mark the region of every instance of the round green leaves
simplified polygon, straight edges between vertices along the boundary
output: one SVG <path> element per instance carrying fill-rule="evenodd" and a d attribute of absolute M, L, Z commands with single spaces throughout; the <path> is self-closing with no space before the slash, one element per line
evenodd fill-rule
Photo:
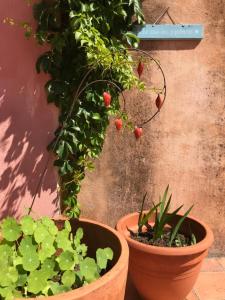
<path fill-rule="evenodd" d="M 5 287 L 9 286 L 13 284 L 17 281 L 18 277 L 18 273 L 16 268 L 12 266 L 13 267 L 7 267 L 5 266 L 0 268 L 0 279 L 1 287 Z"/>
<path fill-rule="evenodd" d="M 95 280 L 100 277 L 98 270 L 97 265 L 94 259 L 92 258 L 86 257 L 82 262 L 81 260 L 80 266 L 80 270 L 81 274 L 85 279 L 85 281 L 89 282 L 89 283 Z"/>
<path fill-rule="evenodd" d="M 42 265 L 41 267 L 41 271 L 43 275 L 46 279 L 46 280 L 51 278 L 58 273 L 55 270 L 55 266 L 56 264 L 53 258 L 49 259 L 46 259 Z"/>
<path fill-rule="evenodd" d="M 22 231 L 24 234 L 25 235 L 33 235 L 34 231 L 36 227 L 36 224 L 33 219 L 29 216 L 25 216 L 21 218 L 20 222 Z"/>
<path fill-rule="evenodd" d="M 21 241 L 19 248 L 19 253 L 20 251 L 21 255 L 30 255 L 31 253 L 35 253 L 37 249 L 37 245 L 34 244 L 31 237 L 29 236 L 25 236 Z"/>
<path fill-rule="evenodd" d="M 1 246 L 0 244 L 0 264 L 1 268 L 3 266 L 7 266 L 8 264 L 9 259 L 13 254 L 13 250 L 10 246 L 6 244 L 2 244 Z"/>
<path fill-rule="evenodd" d="M 59 231 L 54 222 L 46 216 L 39 220 L 34 220 L 29 216 L 25 216 L 18 222 L 12 218 L 8 218 L 3 221 L 1 225 L 3 238 L 0 243 L 0 299 L 9 300 L 26 297 L 28 291 L 29 297 L 40 296 L 49 296 L 61 293 L 82 286 L 99 278 L 102 269 L 106 268 L 108 259 L 112 259 L 113 255 L 111 248 L 98 249 L 96 253 L 97 262 L 92 258 L 86 256 L 87 250 L 87 246 L 81 242 L 84 233 L 82 228 L 77 228 L 75 236 L 71 231 L 72 229 L 69 221 L 66 221 L 63 229 Z"/>
<path fill-rule="evenodd" d="M 16 241 L 20 236 L 22 232 L 21 233 L 21 228 L 19 224 L 18 224 L 16 220 L 10 217 L 4 219 L 1 225 L 2 232 L 3 238 L 4 238 L 8 241 Z"/>
<path fill-rule="evenodd" d="M 47 285 L 47 281 L 40 270 L 36 270 L 32 272 L 31 272 L 27 280 L 28 284 L 27 288 L 30 293 L 37 294 L 41 292 Z"/>
<path fill-rule="evenodd" d="M 39 223 L 34 232 L 34 236 L 35 240 L 37 243 L 41 243 L 44 239 L 50 238 L 51 236 L 46 226 L 40 222 Z"/>
<path fill-rule="evenodd" d="M 74 284 L 75 280 L 75 272 L 71 270 L 67 270 L 69 271 L 65 271 L 62 276 L 62 283 L 66 286 L 70 287 Z"/>
<path fill-rule="evenodd" d="M 113 256 L 113 252 L 111 248 L 108 247 L 103 249 L 98 249 L 96 253 L 96 255 L 97 263 L 100 269 L 106 269 L 108 260 L 112 260 Z"/>
<path fill-rule="evenodd" d="M 25 253 L 25 254 L 22 258 L 22 264 L 25 271 L 29 271 L 30 272 L 35 270 L 39 267 L 40 263 L 40 261 L 37 253 L 36 252 L 33 252 L 29 253 Z"/>
<path fill-rule="evenodd" d="M 60 269 L 63 270 L 71 270 L 74 266 L 74 257 L 73 253 L 69 251 L 64 251 L 66 252 L 62 252 L 60 256 L 57 259 L 57 260 L 59 264 Z"/>

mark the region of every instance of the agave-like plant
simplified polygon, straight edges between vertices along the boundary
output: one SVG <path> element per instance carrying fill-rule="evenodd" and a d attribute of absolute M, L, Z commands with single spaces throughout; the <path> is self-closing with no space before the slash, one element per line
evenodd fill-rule
<path fill-rule="evenodd" d="M 172 197 L 172 193 L 168 198 L 169 184 L 164 193 L 162 199 L 161 196 L 157 205 L 152 200 L 153 206 L 147 213 L 144 213 L 144 204 L 147 197 L 147 193 L 146 192 L 143 198 L 138 220 L 138 231 L 137 236 L 151 236 L 151 240 L 155 241 L 162 238 L 165 233 L 165 229 L 170 225 L 172 220 L 175 218 L 183 206 L 182 205 L 170 213 L 169 211 Z M 186 218 L 189 214 L 193 207 L 192 205 L 179 220 L 176 224 L 170 228 L 170 235 L 168 245 L 170 247 L 175 243 L 176 246 L 185 246 L 180 239 L 180 229 L 182 224 Z M 196 239 L 193 233 L 190 233 L 190 240 L 189 244 L 196 244 Z M 153 214 L 155 215 L 154 225 L 150 225 L 148 221 Z M 136 234 L 130 230 L 129 231 L 134 237 Z M 145 225 L 147 231 L 142 229 Z"/>

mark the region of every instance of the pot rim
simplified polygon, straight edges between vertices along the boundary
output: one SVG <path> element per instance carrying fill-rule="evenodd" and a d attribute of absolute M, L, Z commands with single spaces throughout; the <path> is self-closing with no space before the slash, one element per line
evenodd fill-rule
<path fill-rule="evenodd" d="M 183 247 L 165 247 L 149 245 L 142 243 L 132 239 L 129 235 L 130 235 L 129 231 L 126 229 L 124 232 L 124 226 L 127 222 L 126 221 L 131 218 L 135 216 L 138 216 L 140 214 L 138 212 L 134 212 L 126 215 L 119 220 L 116 226 L 116 228 L 126 239 L 129 245 L 136 249 L 141 249 L 141 251 L 148 253 L 160 255 L 171 256 L 181 256 L 195 254 L 206 251 L 212 244 L 214 240 L 213 232 L 210 228 L 206 223 L 201 221 L 197 218 L 192 216 L 191 215 L 186 218 L 191 219 L 203 226 L 206 232 L 205 238 L 199 242 L 194 245 Z M 183 216 L 182 214 L 178 214 L 178 216 Z"/>
<path fill-rule="evenodd" d="M 43 297 L 40 298 L 43 299 L 61 300 L 72 299 L 80 299 L 80 297 L 83 297 L 89 294 L 105 285 L 110 279 L 115 277 L 121 272 L 124 267 L 124 261 L 128 260 L 129 254 L 129 250 L 128 245 L 123 235 L 122 234 L 111 227 L 105 224 L 101 223 L 97 221 L 91 220 L 87 218 L 79 218 L 79 221 L 84 222 L 103 227 L 115 235 L 118 239 L 121 246 L 121 254 L 118 260 L 114 266 L 105 274 L 95 281 L 85 286 L 66 292 L 55 295 Z M 52 219 L 59 220 L 65 220 L 68 219 L 62 216 L 56 216 L 56 217 Z M 26 298 L 29 299 L 39 299 L 38 297 L 36 298 Z M 21 300 L 25 298 L 20 298 L 16 300 Z"/>

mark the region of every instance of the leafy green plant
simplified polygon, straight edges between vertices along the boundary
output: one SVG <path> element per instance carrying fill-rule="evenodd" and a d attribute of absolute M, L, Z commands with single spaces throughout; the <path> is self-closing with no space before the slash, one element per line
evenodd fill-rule
<path fill-rule="evenodd" d="M 144 208 L 144 204 L 147 196 L 147 192 L 143 198 L 138 220 L 138 230 L 137 234 L 136 234 L 130 230 L 131 236 L 145 242 L 147 241 L 147 243 L 160 246 L 160 245 L 167 246 L 185 246 L 197 243 L 196 242 L 196 239 L 193 233 L 190 232 L 190 236 L 186 237 L 180 231 L 181 226 L 189 214 L 193 207 L 192 206 L 185 212 L 183 216 L 178 219 L 180 220 L 176 222 L 175 226 L 170 226 L 172 220 L 175 220 L 179 212 L 183 206 L 182 205 L 173 211 L 169 213 L 172 196 L 172 194 L 168 197 L 169 184 L 162 197 L 160 197 L 158 205 L 153 202 L 153 207 L 146 213 L 143 212 Z M 149 224 L 149 220 L 154 213 L 155 216 L 153 224 Z M 145 229 L 142 228 L 145 227 Z"/>
<path fill-rule="evenodd" d="M 102 150 L 106 131 L 110 118 L 114 117 L 117 131 L 124 127 L 132 130 L 137 140 L 143 133 L 143 127 L 152 120 L 159 112 L 166 98 L 166 82 L 165 75 L 158 61 L 147 52 L 136 48 L 140 40 L 131 31 L 134 23 L 144 24 L 144 18 L 141 7 L 141 0 L 57 0 L 37 0 L 33 6 L 34 17 L 37 22 L 37 28 L 35 34 L 31 24 L 25 21 L 20 22 L 8 17 L 4 18 L 4 23 L 21 26 L 24 30 L 26 37 L 34 37 L 40 45 L 47 45 L 48 51 L 44 52 L 37 60 L 36 69 L 38 73 L 43 72 L 49 75 L 49 79 L 45 85 L 48 102 L 56 105 L 59 110 L 59 125 L 55 132 L 55 137 L 47 149 L 55 154 L 54 164 L 58 170 L 59 178 L 58 182 L 61 212 L 66 214 L 70 217 L 79 217 L 80 209 L 77 199 L 86 170 L 94 170 L 94 159 L 98 158 Z M 150 87 L 151 92 L 158 94 L 155 103 L 158 110 L 141 123 L 134 125 L 128 118 L 126 111 L 126 100 L 122 91 L 133 88 L 144 89 L 145 85 L 140 79 L 145 67 L 145 57 L 155 63 L 163 78 L 163 88 Z M 48 159 L 45 167 L 39 178 L 28 214 L 32 211 L 33 205 L 38 191 L 43 181 L 50 159 Z M 131 54 L 135 50 L 141 55 L 133 59 Z M 135 65 L 138 77 L 133 70 Z M 25 0 L 30 4 L 32 0 Z M 120 103 L 120 95 L 123 101 Z"/>
<path fill-rule="evenodd" d="M 48 296 L 78 288 L 99 278 L 102 272 L 106 269 L 108 260 L 112 260 L 113 254 L 111 248 L 98 249 L 96 253 L 96 260 L 87 256 L 87 246 L 81 242 L 83 235 L 83 230 L 79 227 L 74 235 L 71 231 L 71 226 L 69 221 L 65 221 L 64 229 L 59 230 L 53 221 L 46 216 L 36 221 L 29 216 L 24 216 L 18 223 L 14 218 L 8 217 L 2 221 L 1 226 L 2 238 L 0 244 L 0 293 L 1 299 L 12 300 L 10 299 L 25 297 Z"/>
<path fill-rule="evenodd" d="M 110 116 L 117 116 L 126 122 L 127 118 L 120 108 L 119 97 L 122 92 L 133 87 L 144 88 L 143 84 L 135 75 L 133 71 L 133 60 L 127 49 L 127 44 L 137 48 L 139 40 L 131 31 L 133 22 L 144 23 L 140 0 L 112 0 L 108 1 L 102 0 L 91 1 L 87 0 L 42 0 L 34 3 L 34 16 L 38 25 L 34 35 L 39 44 L 47 44 L 50 48 L 38 58 L 36 68 L 38 73 L 43 72 L 49 74 L 51 79 L 45 85 L 48 103 L 53 103 L 59 108 L 59 126 L 55 133 L 55 138 L 47 148 L 56 155 L 55 165 L 58 169 L 61 201 L 62 210 L 72 217 L 79 217 L 80 209 L 76 199 L 81 187 L 81 182 L 85 176 L 85 171 L 94 169 L 93 159 L 97 158 L 101 152 Z M 104 91 L 110 93 L 112 99 L 110 107 L 104 106 L 103 95 Z"/>

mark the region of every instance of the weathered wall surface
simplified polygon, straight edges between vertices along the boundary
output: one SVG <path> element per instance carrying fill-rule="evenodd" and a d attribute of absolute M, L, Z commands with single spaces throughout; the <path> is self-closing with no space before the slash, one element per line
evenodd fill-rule
<path fill-rule="evenodd" d="M 3 23 L 3 19 L 7 17 L 13 18 L 17 21 L 32 21 L 32 9 L 26 5 L 26 1 L 9 0 L 5 1 L 0 1 L 0 35 L 1 39 L 0 46 L 0 167 L 0 217 L 7 215 L 18 215 L 26 213 L 36 189 L 37 183 L 47 158 L 46 146 L 51 139 L 56 125 L 56 112 L 53 106 L 47 106 L 43 86 L 46 80 L 44 76 L 36 74 L 35 67 L 35 62 L 38 56 L 45 49 L 38 48 L 34 40 L 26 40 L 23 35 L 23 30 L 17 26 L 10 26 Z M 52 215 L 55 209 L 56 193 L 56 180 L 54 170 L 51 163 L 44 182 L 38 193 L 34 208 L 35 212 L 39 215 L 44 214 L 48 214 Z"/>
<path fill-rule="evenodd" d="M 96 164 L 96 170 L 88 175 L 84 182 L 80 196 L 82 205 L 83 215 L 105 222 L 114 226 L 118 218 L 127 213 L 139 209 L 142 196 L 147 190 L 151 198 L 156 200 L 169 182 L 173 194 L 174 206 L 184 203 L 185 209 L 194 204 L 193 214 L 208 222 L 214 231 L 216 240 L 211 253 L 222 254 L 225 250 L 225 133 L 224 128 L 225 122 L 224 103 L 225 83 L 225 2 L 221 0 L 186 0 L 180 1 L 144 0 L 144 9 L 147 23 L 154 22 L 163 9 L 169 5 L 171 14 L 178 23 L 204 23 L 206 36 L 200 43 L 179 41 L 144 42 L 141 48 L 152 52 L 160 61 L 167 77 L 168 93 L 167 101 L 159 116 L 144 129 L 143 137 L 137 142 L 131 132 L 117 133 L 112 124 L 109 128 L 103 152 Z M 35 42 L 25 40 L 21 30 L 16 27 L 10 27 L 2 24 L 2 19 L 7 16 L 22 20 L 32 19 L 30 10 L 23 1 L 9 0 L 0 2 L 0 33 L 1 39 L 0 50 L 0 207 L 1 216 L 8 214 L 21 214 L 30 203 L 39 177 L 47 157 L 46 146 L 51 139 L 56 125 L 56 112 L 53 106 L 47 106 L 43 88 L 46 77 L 36 75 L 34 65 L 37 57 L 43 50 L 36 47 Z M 56 207 L 56 180 L 52 166 L 50 167 L 34 208 L 38 214 L 53 214 Z M 131 118 L 136 122 L 150 114 L 153 106 L 154 95 L 147 91 L 141 95 L 134 91 L 127 95 L 127 104 Z M 143 78 L 148 84 L 152 84 L 156 72 L 150 68 L 145 73 Z M 163 22 L 170 22 L 167 18 Z"/>
<path fill-rule="evenodd" d="M 183 203 L 186 210 L 194 203 L 193 214 L 210 224 L 215 234 L 215 243 L 211 253 L 216 254 L 224 253 L 225 247 L 225 104 L 225 4 L 223 0 L 155 1 L 145 0 L 143 5 L 147 23 L 154 22 L 166 6 L 170 6 L 170 13 L 178 23 L 202 23 L 205 27 L 205 38 L 199 43 L 188 41 L 164 41 L 156 42 L 148 41 L 142 44 L 142 49 L 153 52 L 154 56 L 160 60 L 167 78 L 168 92 L 167 102 L 160 114 L 151 124 L 144 128 L 144 134 L 141 140 L 136 142 L 131 133 L 118 134 L 112 125 L 109 129 L 103 152 L 98 162 L 96 171 L 88 175 L 84 183 L 80 196 L 84 214 L 114 225 L 117 219 L 128 212 L 135 211 L 140 207 L 140 202 L 143 194 L 148 191 L 150 197 L 157 201 L 159 193 L 164 191 L 165 187 L 169 183 L 173 192 L 174 206 Z M 138 114 L 146 115 L 146 111 L 151 110 L 151 98 L 148 92 L 138 95 L 134 92 L 128 96 L 128 107 L 133 119 L 139 120 Z M 149 82 L 155 73 L 148 71 L 143 78 Z M 169 19 L 165 18 L 162 22 L 169 23 Z"/>

